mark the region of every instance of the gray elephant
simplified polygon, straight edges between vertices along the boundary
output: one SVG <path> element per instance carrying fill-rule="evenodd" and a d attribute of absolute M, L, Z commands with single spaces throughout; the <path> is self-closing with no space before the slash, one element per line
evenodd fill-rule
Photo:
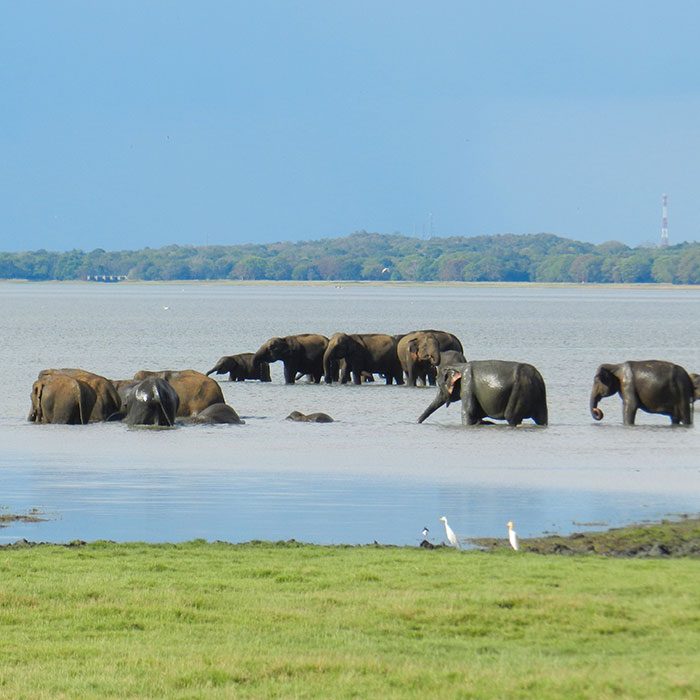
<path fill-rule="evenodd" d="M 56 372 L 37 379 L 32 386 L 31 399 L 32 407 L 27 420 L 38 423 L 71 424 L 88 424 L 97 398 L 95 390 L 86 383 L 68 375 Z"/>
<path fill-rule="evenodd" d="M 173 427 L 179 404 L 179 396 L 169 381 L 158 377 L 147 377 L 137 383 L 126 392 L 125 402 L 126 406 L 126 414 L 123 420 L 129 425 L 143 425 L 167 427 Z"/>
<path fill-rule="evenodd" d="M 323 356 L 324 381 L 332 384 L 334 363 L 341 363 L 341 372 L 340 379 L 341 383 L 347 383 L 351 377 L 355 384 L 361 384 L 364 378 L 375 373 L 384 375 L 386 384 L 403 384 L 403 371 L 396 352 L 396 341 L 394 337 L 386 334 L 357 334 L 335 333 L 329 340 L 328 345 Z"/>
<path fill-rule="evenodd" d="M 461 398 L 462 412 L 462 425 L 469 426 L 486 423 L 485 418 L 507 421 L 510 426 L 516 426 L 529 417 L 538 425 L 548 425 L 548 414 L 545 383 L 539 371 L 531 364 L 499 360 L 482 360 L 453 365 L 439 366 L 437 378 L 438 395 L 417 420 L 421 423 L 442 405 L 448 406 L 451 402 Z"/>
<path fill-rule="evenodd" d="M 298 411 L 292 411 L 285 419 L 297 422 L 304 422 L 327 423 L 334 422 L 334 419 L 326 413 L 318 412 L 308 414 L 304 414 Z"/>
<path fill-rule="evenodd" d="M 314 334 L 300 334 L 283 337 L 273 337 L 263 343 L 254 355 L 254 364 L 257 365 L 262 362 L 274 362 L 282 359 L 284 366 L 284 376 L 286 384 L 294 384 L 298 373 L 310 375 L 315 383 L 320 383 L 323 372 L 323 356 L 328 345 L 328 338 L 322 335 Z"/>
<path fill-rule="evenodd" d="M 447 350 L 440 353 L 440 359 L 439 366 L 444 365 L 459 364 L 466 363 L 467 359 L 462 352 L 453 350 Z"/>
<path fill-rule="evenodd" d="M 672 424 L 693 425 L 693 404 L 697 396 L 697 385 L 683 367 L 666 361 L 654 360 L 644 361 L 629 361 L 617 364 L 603 364 L 599 366 L 594 377 L 590 398 L 590 412 L 595 420 L 602 420 L 604 413 L 597 405 L 601 399 L 619 393 L 623 402 L 623 424 L 634 425 L 637 410 L 670 416 Z"/>
<path fill-rule="evenodd" d="M 235 410 L 230 406 L 224 403 L 217 403 L 209 406 L 193 417 L 189 421 L 193 423 L 204 424 L 243 424 L 246 422 L 240 418 Z"/>
<path fill-rule="evenodd" d="M 397 354 L 406 376 L 406 385 L 415 387 L 418 380 L 435 385 L 436 368 L 441 362 L 441 353 L 448 350 L 463 353 L 463 348 L 459 339 L 451 333 L 434 330 L 423 330 L 411 332 L 399 338 L 397 345 Z"/>
<path fill-rule="evenodd" d="M 205 374 L 208 376 L 214 373 L 219 374 L 224 374 L 228 372 L 230 381 L 258 380 L 264 382 L 271 382 L 269 362 L 260 361 L 257 365 L 254 362 L 254 353 L 242 353 L 221 357 L 214 366 Z"/>
<path fill-rule="evenodd" d="M 79 368 L 63 368 L 61 369 L 47 369 L 40 371 L 38 379 L 39 383 L 50 376 L 59 374 L 71 377 L 89 386 L 95 392 L 95 398 L 89 416 L 89 422 L 96 422 L 121 419 L 119 413 L 121 405 L 121 399 L 116 389 L 107 378 Z"/>
<path fill-rule="evenodd" d="M 694 401 L 700 400 L 700 374 L 690 373 L 689 375 L 693 383 L 694 387 Z"/>
<path fill-rule="evenodd" d="M 150 377 L 159 377 L 168 381 L 174 387 L 179 399 L 179 404 L 176 417 L 189 417 L 199 413 L 212 404 L 225 403 L 224 397 L 220 385 L 216 381 L 195 370 L 188 369 L 177 371 L 168 370 L 162 371 L 139 371 L 134 375 L 134 379 L 140 380 Z"/>

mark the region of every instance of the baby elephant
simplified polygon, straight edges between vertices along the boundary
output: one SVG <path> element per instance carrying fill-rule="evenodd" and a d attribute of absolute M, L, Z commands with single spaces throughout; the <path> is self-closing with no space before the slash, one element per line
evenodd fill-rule
<path fill-rule="evenodd" d="M 450 365 L 440 365 L 438 369 L 438 395 L 418 419 L 419 424 L 441 406 L 460 399 L 462 404 L 462 423 L 466 426 L 488 423 L 485 418 L 505 420 L 512 426 L 516 426 L 529 417 L 538 425 L 547 425 L 548 417 L 545 383 L 539 371 L 530 364 L 498 360 L 483 360 Z"/>
<path fill-rule="evenodd" d="M 235 410 L 230 406 L 224 403 L 217 403 L 209 406 L 194 416 L 190 419 L 192 423 L 219 424 L 243 424 L 246 422 L 240 418 Z"/>
<path fill-rule="evenodd" d="M 233 355 L 224 356 L 219 359 L 213 368 L 209 370 L 206 374 L 208 376 L 214 373 L 219 374 L 224 374 L 228 372 L 230 381 L 259 380 L 263 382 L 271 382 L 269 362 L 261 361 L 257 367 L 253 363 L 254 353 L 241 353 Z"/>
<path fill-rule="evenodd" d="M 693 425 L 693 404 L 698 396 L 699 383 L 696 375 L 689 375 L 683 367 L 670 362 L 659 360 L 646 360 L 644 361 L 629 361 L 617 364 L 603 364 L 599 366 L 594 377 L 590 400 L 590 411 L 595 420 L 602 420 L 604 416 L 603 412 L 598 406 L 601 399 L 617 394 L 621 396 L 623 404 L 623 424 L 634 425 L 637 411 L 641 410 L 649 413 L 667 415 L 673 424 Z"/>
<path fill-rule="evenodd" d="M 308 414 L 306 415 L 298 411 L 293 411 L 287 416 L 287 420 L 291 420 L 299 422 L 329 423 L 334 421 L 332 417 L 325 413 L 319 412 Z"/>

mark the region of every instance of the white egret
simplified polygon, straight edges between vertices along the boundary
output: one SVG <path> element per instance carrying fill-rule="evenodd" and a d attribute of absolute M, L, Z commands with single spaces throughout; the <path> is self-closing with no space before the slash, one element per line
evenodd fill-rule
<path fill-rule="evenodd" d="M 518 537 L 516 532 L 513 528 L 513 522 L 509 521 L 507 524 L 508 530 L 509 541 L 512 548 L 517 551 L 519 550 L 519 544 Z"/>
<path fill-rule="evenodd" d="M 460 549 L 460 545 L 456 535 L 449 525 L 445 516 L 442 516 L 438 519 L 443 522 L 445 527 L 446 536 L 450 544 L 456 548 Z"/>

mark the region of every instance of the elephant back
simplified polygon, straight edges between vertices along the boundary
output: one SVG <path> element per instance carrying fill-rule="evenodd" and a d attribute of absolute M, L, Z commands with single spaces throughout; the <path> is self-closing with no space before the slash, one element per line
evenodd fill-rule
<path fill-rule="evenodd" d="M 405 337 L 414 335 L 415 334 L 422 334 L 426 335 L 431 334 L 437 339 L 440 351 L 453 350 L 462 353 L 464 352 L 462 344 L 458 337 L 450 332 L 438 330 L 423 330 L 410 333 Z"/>
<path fill-rule="evenodd" d="M 412 345 L 431 335 L 436 338 L 440 352 L 449 350 L 463 353 L 463 347 L 460 340 L 453 334 L 443 331 L 425 330 L 411 332 L 400 337 L 397 343 L 397 351 L 399 358 L 403 363 L 409 352 Z"/>
<path fill-rule="evenodd" d="M 121 405 L 121 397 L 110 380 L 100 375 L 78 368 L 46 369 L 39 373 L 39 378 L 55 374 L 63 374 L 85 383 L 95 391 L 96 400 L 90 415 L 90 422 L 97 422 L 106 420 L 115 414 L 119 413 Z"/>

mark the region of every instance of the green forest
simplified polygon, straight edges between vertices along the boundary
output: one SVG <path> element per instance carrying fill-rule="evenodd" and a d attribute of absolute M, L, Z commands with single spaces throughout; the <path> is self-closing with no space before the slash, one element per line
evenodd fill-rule
<path fill-rule="evenodd" d="M 146 248 L 137 251 L 73 250 L 66 252 L 36 251 L 0 254 L 0 278 L 35 280 L 127 279 L 132 280 L 357 280 L 642 283 L 700 284 L 700 243 L 684 243 L 667 247 L 630 247 L 615 241 L 595 245 L 548 234 L 506 235 L 420 239 L 397 234 L 388 235 L 361 231 L 342 238 L 329 238 L 316 241 L 198 247 L 173 245 L 156 249 Z"/>

